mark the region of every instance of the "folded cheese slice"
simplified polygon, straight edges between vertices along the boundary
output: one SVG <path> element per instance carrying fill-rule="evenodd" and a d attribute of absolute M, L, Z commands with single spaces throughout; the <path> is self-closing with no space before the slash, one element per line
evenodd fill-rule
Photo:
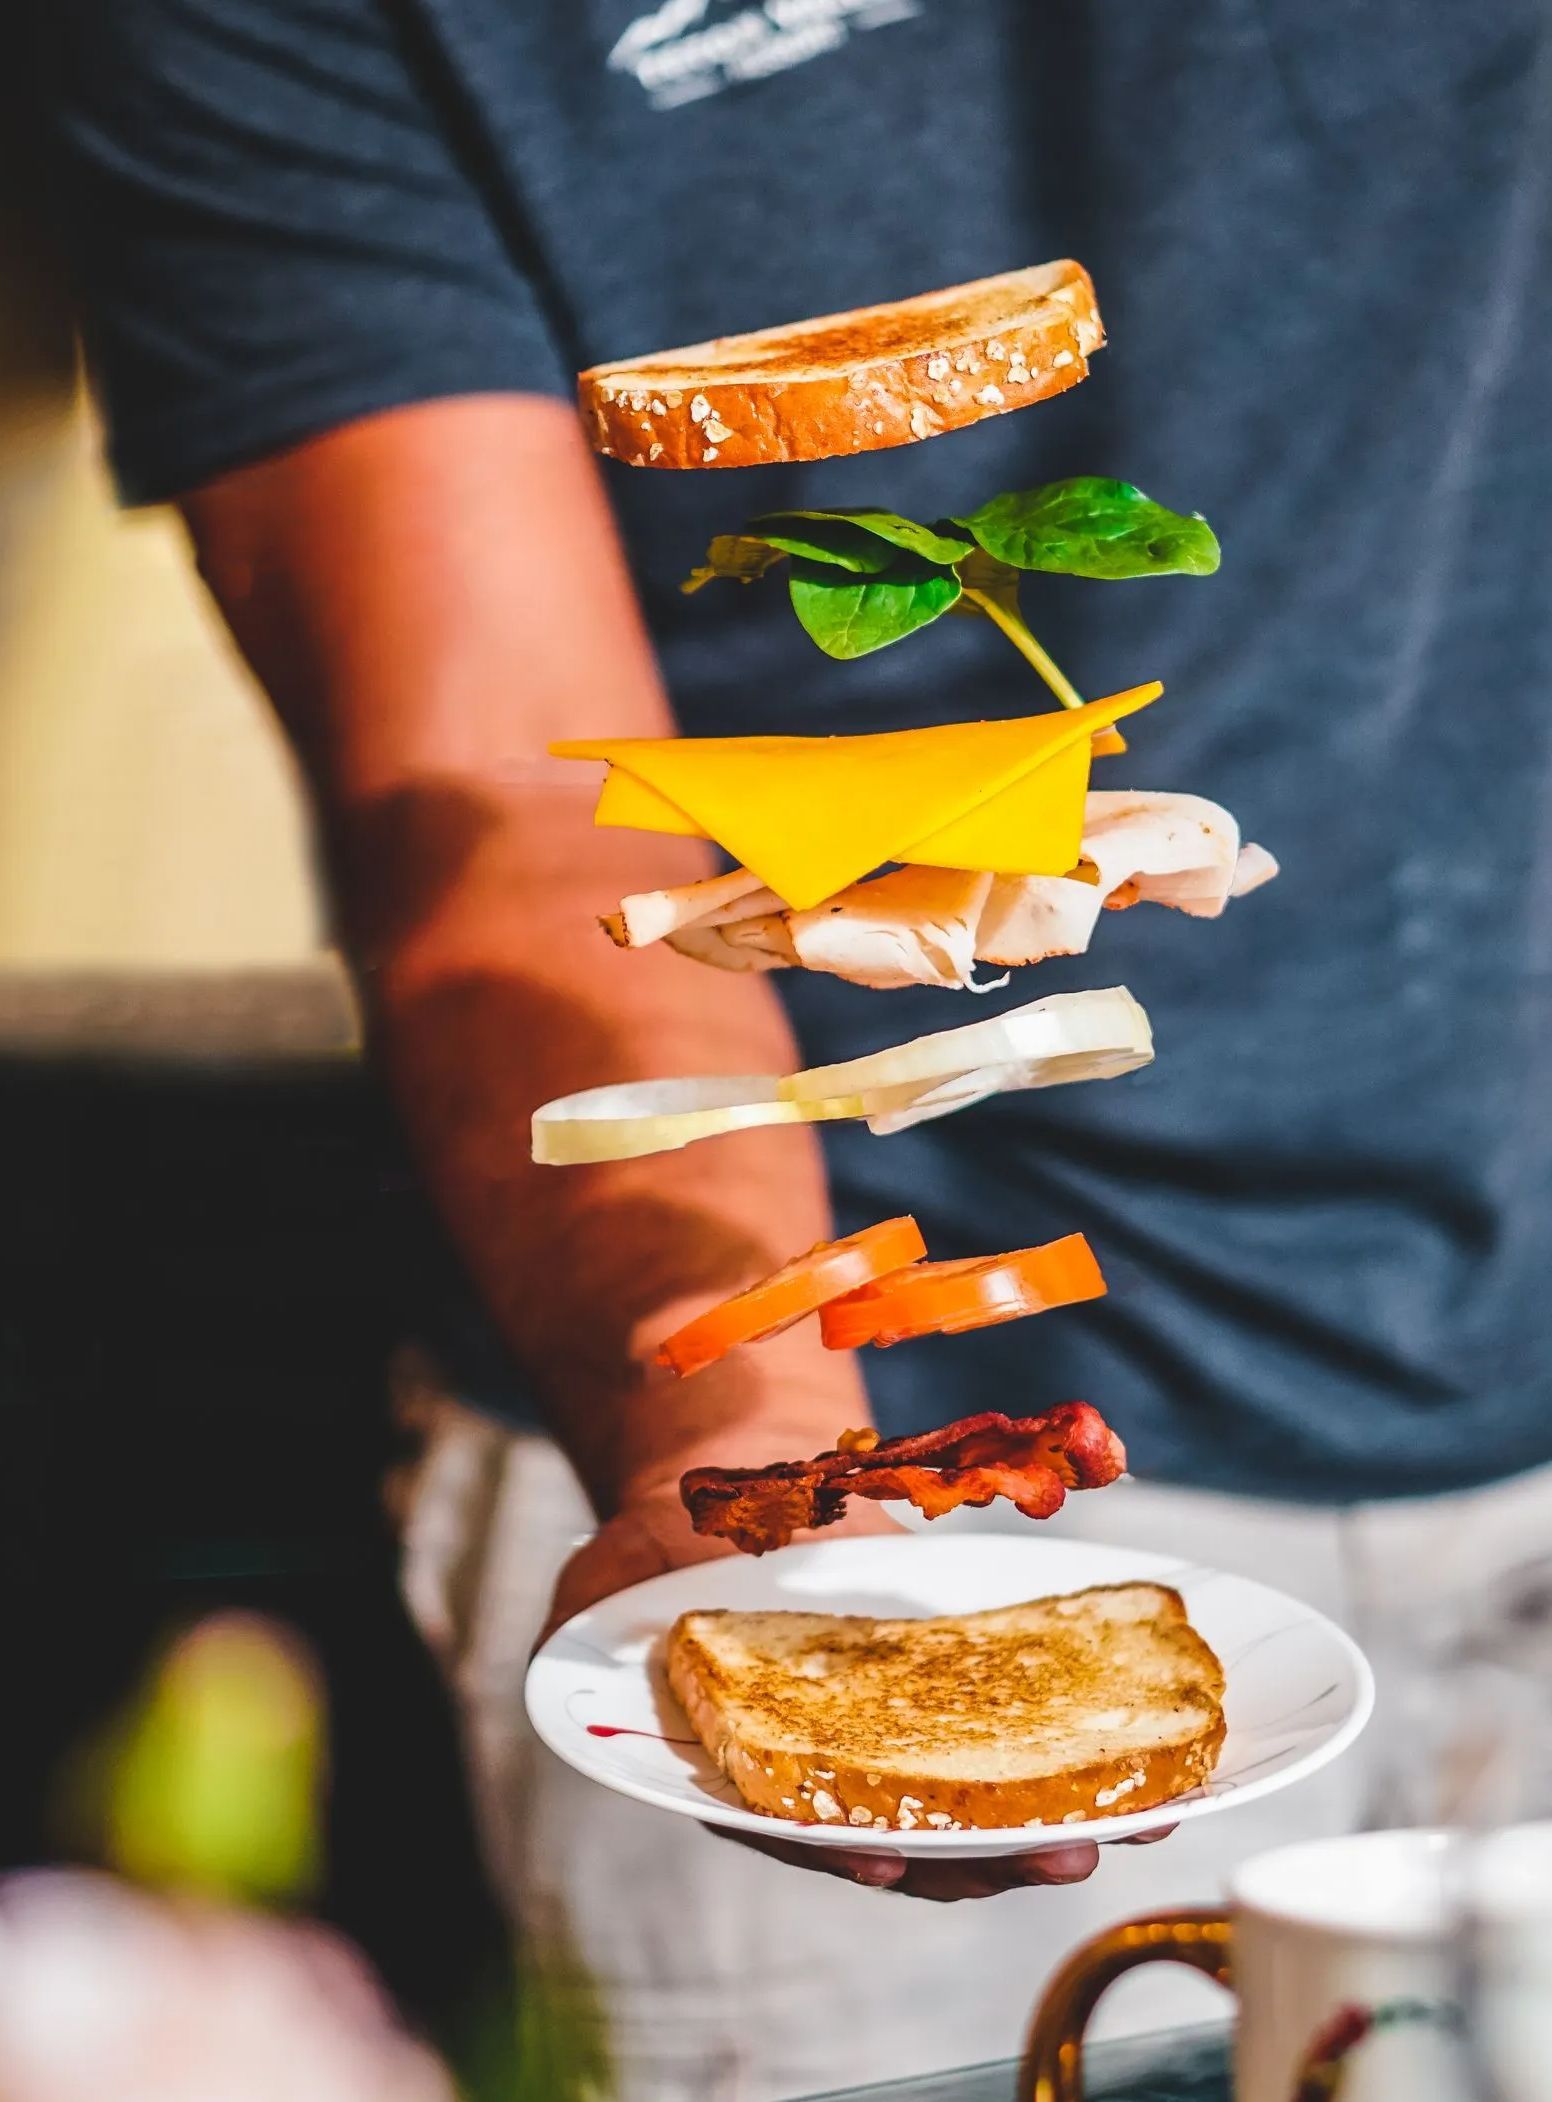
<path fill-rule="evenodd" d="M 595 814 L 595 823 L 712 839 L 791 909 L 810 909 L 890 861 L 1000 875 L 1063 874 L 1078 860 L 1095 734 L 1159 697 L 1156 681 L 1081 707 L 1027 717 L 853 736 L 582 740 L 553 745 L 556 757 L 607 761 L 610 769 Z"/>

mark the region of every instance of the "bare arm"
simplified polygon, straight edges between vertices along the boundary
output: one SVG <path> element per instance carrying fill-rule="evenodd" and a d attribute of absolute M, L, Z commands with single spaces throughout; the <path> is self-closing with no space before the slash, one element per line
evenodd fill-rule
<path fill-rule="evenodd" d="M 750 1134 L 635 1163 L 559 1170 L 530 1163 L 528 1117 L 542 1099 L 598 1083 L 679 1072 L 785 1070 L 796 1054 L 776 998 L 759 978 L 708 973 L 665 951 L 619 956 L 596 931 L 591 914 L 643 882 L 686 881 L 709 866 L 698 844 L 589 829 L 586 785 L 570 794 L 523 781 L 523 770 L 556 736 L 667 733 L 673 727 L 599 485 L 570 411 L 556 402 L 495 396 L 429 404 L 362 421 L 219 480 L 186 501 L 204 574 L 300 748 L 321 814 L 341 928 L 362 980 L 381 1057 L 432 1190 L 602 1516 L 663 1497 L 690 1461 L 818 1450 L 867 1411 L 854 1366 L 797 1333 L 681 1386 L 645 1370 L 652 1343 L 678 1319 L 826 1235 L 829 1226 L 818 1146 L 799 1130 Z"/>
<path fill-rule="evenodd" d="M 722 1551 L 690 1533 L 675 1487 L 685 1465 L 819 1451 L 868 1414 L 856 1368 L 799 1328 L 682 1384 L 649 1369 L 650 1347 L 675 1321 L 825 1235 L 830 1228 L 817 1143 L 799 1129 L 750 1134 L 628 1164 L 559 1170 L 531 1164 L 527 1121 L 540 1100 L 595 1083 L 675 1072 L 785 1070 L 796 1055 L 778 1003 L 760 978 L 705 972 L 667 952 L 620 957 L 594 930 L 590 913 L 643 881 L 689 881 L 708 864 L 692 842 L 639 839 L 586 827 L 589 800 L 523 784 L 520 767 L 568 732 L 658 734 L 673 728 L 599 486 L 569 410 L 544 402 L 493 396 L 419 407 L 347 427 L 204 489 L 186 502 L 205 574 L 302 753 L 321 810 L 342 927 L 367 993 L 377 1046 L 434 1193 L 606 1524 L 563 1573 L 551 1621 L 665 1567 Z M 772 1837 L 753 1844 L 800 1867 L 941 1899 L 1087 1876 L 1099 1858 L 1090 1844 L 995 1863 L 906 1865 L 904 1858 L 813 1849 Z M 890 1526 L 872 1505 L 845 1521 L 851 1531 Z"/>

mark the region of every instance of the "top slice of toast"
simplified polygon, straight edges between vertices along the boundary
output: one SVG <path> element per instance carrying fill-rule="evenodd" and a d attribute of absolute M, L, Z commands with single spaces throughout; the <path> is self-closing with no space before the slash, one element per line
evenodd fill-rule
<path fill-rule="evenodd" d="M 594 367 L 579 376 L 580 409 L 596 450 L 627 464 L 681 468 L 755 465 L 823 458 L 905 444 L 1001 414 L 1064 390 L 1087 376 L 1089 356 L 1105 341 L 1092 281 L 1079 263 L 1063 260 L 916 297 Z"/>
<path fill-rule="evenodd" d="M 753 1806 L 787 1818 L 936 1829 L 1068 1821 L 1145 1808 L 1183 1792 L 1210 1772 L 1223 1737 L 1223 1671 L 1172 1589 L 1129 1583 L 968 1615 L 923 1620 L 886 1620 L 799 1613 L 689 1613 L 669 1637 L 669 1679 L 704 1742 Z"/>

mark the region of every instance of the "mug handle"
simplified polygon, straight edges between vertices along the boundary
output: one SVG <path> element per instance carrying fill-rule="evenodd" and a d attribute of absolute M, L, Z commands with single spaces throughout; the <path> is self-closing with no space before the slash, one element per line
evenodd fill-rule
<path fill-rule="evenodd" d="M 1204 1910 L 1180 1910 L 1128 1922 L 1101 1933 L 1080 1947 L 1051 1979 L 1036 2015 L 1025 2065 L 1024 2093 L 1030 2102 L 1082 2102 L 1082 2057 L 1084 2032 L 1102 1995 L 1121 1975 L 1149 1961 L 1174 1961 L 1198 1969 L 1223 1986 L 1231 1986 L 1231 1924 L 1223 1914 Z"/>

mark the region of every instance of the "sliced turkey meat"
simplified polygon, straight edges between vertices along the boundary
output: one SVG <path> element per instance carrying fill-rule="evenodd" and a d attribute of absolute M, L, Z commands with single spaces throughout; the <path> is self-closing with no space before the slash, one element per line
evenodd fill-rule
<path fill-rule="evenodd" d="M 1277 876 L 1280 871 L 1279 863 L 1267 850 L 1255 843 L 1248 843 L 1241 848 L 1230 892 L 1232 898 L 1243 897 Z"/>
<path fill-rule="evenodd" d="M 600 925 L 619 947 L 644 947 L 690 926 L 714 926 L 764 913 L 781 913 L 784 904 L 743 867 L 690 884 L 631 895 L 623 899 L 618 913 L 601 916 Z"/>
<path fill-rule="evenodd" d="M 1231 894 L 1241 848 L 1238 823 L 1223 807 L 1201 797 L 1175 793 L 1094 791 L 1087 797 L 1082 855 L 1098 872 L 1098 887 L 1107 899 L 1127 886 L 1136 893 L 1125 902 L 1156 902 L 1196 916 L 1219 916 Z"/>
<path fill-rule="evenodd" d="M 817 908 L 785 915 L 798 964 L 877 989 L 919 984 L 952 989 L 973 986 L 977 931 L 992 879 L 989 875 L 909 866 L 849 887 Z"/>
<path fill-rule="evenodd" d="M 729 970 L 759 970 L 799 966 L 879 989 L 918 984 L 950 989 L 988 990 L 974 975 L 977 962 L 1004 968 L 1087 952 L 1101 913 L 1151 901 L 1199 917 L 1219 917 L 1231 897 L 1243 896 L 1278 874 L 1276 860 L 1259 845 L 1241 845 L 1238 824 L 1226 810 L 1203 797 L 1163 792 L 1092 791 L 1087 798 L 1081 865 L 1068 876 L 1000 876 L 909 865 L 849 886 L 816 908 L 793 912 L 743 868 L 688 886 L 632 896 L 601 924 L 624 947 L 663 939 L 686 956 Z"/>
<path fill-rule="evenodd" d="M 667 945 L 684 956 L 729 971 L 760 971 L 793 967 L 799 962 L 781 910 L 725 923 L 710 921 L 678 929 L 666 937 Z"/>
<path fill-rule="evenodd" d="M 1011 966 L 1049 957 L 1085 954 L 1106 898 L 1097 881 L 1086 872 L 1080 877 L 998 877 L 993 880 L 977 935 L 977 956 L 989 964 Z"/>

